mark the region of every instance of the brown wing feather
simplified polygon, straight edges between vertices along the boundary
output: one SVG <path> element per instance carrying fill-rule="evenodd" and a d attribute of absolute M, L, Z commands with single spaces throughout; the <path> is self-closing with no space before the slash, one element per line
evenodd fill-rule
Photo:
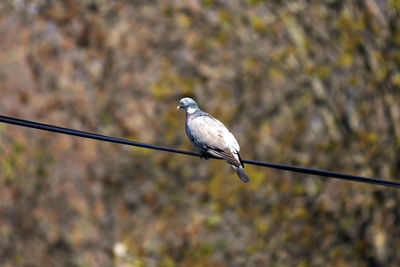
<path fill-rule="evenodd" d="M 209 149 L 207 152 L 215 156 L 220 157 L 227 161 L 228 163 L 238 167 L 242 166 L 242 164 L 228 148 L 227 148 L 223 151 L 221 151 Z"/>

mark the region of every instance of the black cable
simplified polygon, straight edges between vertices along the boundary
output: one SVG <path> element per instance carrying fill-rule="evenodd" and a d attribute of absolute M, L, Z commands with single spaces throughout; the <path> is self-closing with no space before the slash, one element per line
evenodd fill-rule
<path fill-rule="evenodd" d="M 198 153 L 167 147 L 137 142 L 124 139 L 91 133 L 67 128 L 50 125 L 6 116 L 0 115 L 0 122 L 12 124 L 26 127 L 49 131 L 92 139 L 128 145 L 176 153 L 199 157 L 202 156 Z M 400 187 L 400 182 L 381 179 L 354 175 L 323 170 L 314 169 L 289 165 L 266 162 L 261 161 L 247 160 L 244 159 L 243 162 L 249 164 L 296 172 L 340 179 L 373 184 L 391 187 Z M 209 157 L 218 159 L 218 158 L 211 156 Z"/>

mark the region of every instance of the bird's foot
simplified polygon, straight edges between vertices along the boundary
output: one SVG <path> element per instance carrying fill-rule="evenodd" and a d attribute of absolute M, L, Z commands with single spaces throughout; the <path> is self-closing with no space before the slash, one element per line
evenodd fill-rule
<path fill-rule="evenodd" d="M 210 158 L 204 154 L 203 154 L 199 157 L 202 159 L 208 160 Z"/>

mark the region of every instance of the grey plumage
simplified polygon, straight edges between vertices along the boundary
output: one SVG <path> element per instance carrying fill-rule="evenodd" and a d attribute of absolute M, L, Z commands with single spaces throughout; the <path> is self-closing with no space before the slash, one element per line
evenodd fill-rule
<path fill-rule="evenodd" d="M 210 115 L 200 110 L 194 100 L 190 98 L 184 98 L 180 100 L 178 108 L 184 108 L 186 111 L 186 131 L 190 140 L 205 158 L 209 155 L 212 155 L 225 160 L 229 163 L 236 172 L 242 181 L 247 182 L 250 180 L 246 174 L 239 153 L 240 148 L 235 138 L 232 134 L 221 122 Z"/>

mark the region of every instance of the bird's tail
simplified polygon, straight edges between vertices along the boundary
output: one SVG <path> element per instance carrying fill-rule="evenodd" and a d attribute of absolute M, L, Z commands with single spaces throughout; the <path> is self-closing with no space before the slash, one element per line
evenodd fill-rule
<path fill-rule="evenodd" d="M 233 165 L 231 165 L 233 169 L 234 169 L 241 180 L 246 183 L 250 181 L 250 180 L 246 173 L 245 172 L 243 167 L 242 166 L 238 167 Z"/>

